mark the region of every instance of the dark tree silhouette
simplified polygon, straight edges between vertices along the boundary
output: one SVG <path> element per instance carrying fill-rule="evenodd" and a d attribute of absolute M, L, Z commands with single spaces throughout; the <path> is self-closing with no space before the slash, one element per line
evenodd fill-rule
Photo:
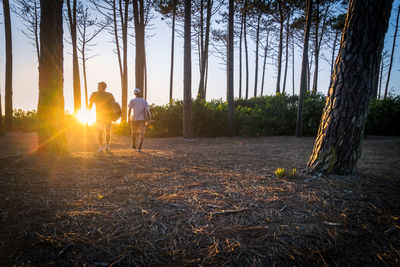
<path fill-rule="evenodd" d="M 245 51 L 246 75 L 246 85 L 245 98 L 248 99 L 249 83 L 249 67 L 248 52 L 247 33 L 247 22 L 248 4 L 248 0 L 245 0 L 244 4 L 243 19 L 243 24 L 244 22 L 243 29 L 244 39 Z"/>
<path fill-rule="evenodd" d="M 3 10 L 4 20 L 5 36 L 6 56 L 5 79 L 5 130 L 12 130 L 13 114 L 13 109 L 12 96 L 13 92 L 12 85 L 12 38 L 11 25 L 9 0 L 3 0 Z"/>
<path fill-rule="evenodd" d="M 73 84 L 74 106 L 74 113 L 76 114 L 81 108 L 81 90 L 80 77 L 78 57 L 77 38 L 77 0 L 73 0 L 71 7 L 71 0 L 66 0 L 67 8 L 67 16 L 69 28 L 71 36 L 72 46 L 73 70 Z"/>
<path fill-rule="evenodd" d="M 140 0 L 136 1 L 133 1 L 133 12 L 135 31 L 135 50 L 136 48 L 135 57 L 135 86 L 141 90 L 145 94 L 144 90 L 145 68 L 145 17 L 144 0 Z"/>
<path fill-rule="evenodd" d="M 37 57 L 37 62 L 39 62 L 39 52 L 40 48 L 39 41 L 40 19 L 40 5 L 39 0 L 15 0 L 16 4 L 14 13 L 18 15 L 22 19 L 24 23 L 24 28 L 21 29 L 22 33 L 29 39 L 30 39 L 31 43 L 35 48 Z"/>
<path fill-rule="evenodd" d="M 192 115 L 192 107 L 191 84 L 191 24 L 191 0 L 185 0 L 184 3 L 184 64 L 184 86 L 183 91 L 184 95 L 183 100 L 184 101 L 183 106 L 183 134 L 184 138 L 193 138 Z"/>
<path fill-rule="evenodd" d="M 276 94 L 278 94 L 281 92 L 280 87 L 282 63 L 282 59 L 283 41 L 283 37 L 284 19 L 284 4 L 282 0 L 277 0 L 278 9 L 279 15 L 279 36 L 278 55 L 278 63 L 277 77 L 276 90 Z"/>
<path fill-rule="evenodd" d="M 106 22 L 100 27 L 107 26 L 110 32 L 113 36 L 116 47 L 116 52 L 118 59 L 121 83 L 121 106 L 122 110 L 121 119 L 122 122 L 126 121 L 127 113 L 127 101 L 128 79 L 128 25 L 130 21 L 129 12 L 129 0 L 90 0 L 96 8 L 105 18 Z"/>
<path fill-rule="evenodd" d="M 386 82 L 384 95 L 384 99 L 386 99 L 388 91 L 389 82 L 390 80 L 392 67 L 394 55 L 394 52 L 396 43 L 397 35 L 399 24 L 400 6 L 400 4 L 399 3 L 397 14 L 395 28 L 395 32 L 394 34 L 392 48 L 391 53 L 389 66 L 388 75 Z"/>
<path fill-rule="evenodd" d="M 341 46 L 325 105 L 313 151 L 307 166 L 308 171 L 315 172 L 346 174 L 356 173 L 357 162 L 361 154 L 361 148 L 369 104 L 378 83 L 379 66 L 384 42 L 384 37 L 387 30 L 393 0 L 352 0 L 349 5 L 347 17 L 341 42 Z"/>
<path fill-rule="evenodd" d="M 67 151 L 67 144 L 64 131 L 64 108 L 63 85 L 63 18 L 62 14 L 63 0 L 41 0 L 40 39 L 39 81 L 38 122 L 39 151 L 50 152 L 63 152 Z"/>
<path fill-rule="evenodd" d="M 174 66 L 175 45 L 175 41 L 176 23 L 178 13 L 179 1 L 177 0 L 158 0 L 156 4 L 156 6 L 161 14 L 166 17 L 171 17 L 172 22 L 171 29 L 171 51 L 170 68 L 169 101 L 171 104 L 173 97 L 173 88 Z"/>
<path fill-rule="evenodd" d="M 205 100 L 206 98 L 206 69 L 208 62 L 210 35 L 211 20 L 212 12 L 213 1 L 207 0 L 206 26 L 205 31 L 205 35 L 203 39 L 203 1 L 201 1 L 200 6 L 200 49 L 199 53 L 200 71 L 200 78 L 197 96 L 198 99 Z"/>
<path fill-rule="evenodd" d="M 229 136 L 234 136 L 235 132 L 234 123 L 234 83 L 234 0 L 229 0 L 229 7 L 228 30 L 228 38 L 227 61 L 227 91 L 228 113 L 228 123 L 227 127 Z"/>
<path fill-rule="evenodd" d="M 3 128 L 3 120 L 2 105 L 1 90 L 0 91 L 0 134 L 3 133 L 4 129 Z"/>
<path fill-rule="evenodd" d="M 299 98 L 298 104 L 297 119 L 295 137 L 302 137 L 303 117 L 303 112 L 304 100 L 307 88 L 307 84 L 308 62 L 308 50 L 310 30 L 310 25 L 311 21 L 310 21 L 312 9 L 312 0 L 306 0 L 306 19 L 304 36 L 303 51 L 302 64 L 300 81 Z"/>
<path fill-rule="evenodd" d="M 82 73 L 84 81 L 85 103 L 86 109 L 88 106 L 88 95 L 87 74 L 87 70 L 86 65 L 87 61 L 94 57 L 98 55 L 98 54 L 93 55 L 89 56 L 87 52 L 91 50 L 90 48 L 94 46 L 93 40 L 107 25 L 103 23 L 100 27 L 96 27 L 96 19 L 91 19 L 88 6 L 80 5 L 78 9 L 77 29 L 78 35 L 78 52 L 79 50 L 82 66 Z M 90 28 L 95 28 L 94 30 L 90 31 Z"/>

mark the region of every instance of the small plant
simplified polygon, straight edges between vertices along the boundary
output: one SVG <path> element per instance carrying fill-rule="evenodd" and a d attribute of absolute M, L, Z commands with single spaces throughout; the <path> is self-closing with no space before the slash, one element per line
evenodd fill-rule
<path fill-rule="evenodd" d="M 277 168 L 279 169 L 275 169 L 277 170 L 274 172 L 277 177 L 279 178 L 283 178 L 286 174 L 286 173 L 285 169 L 281 168 Z"/>
<path fill-rule="evenodd" d="M 292 177 L 296 175 L 296 168 L 293 168 L 290 174 L 291 177 L 292 175 Z"/>

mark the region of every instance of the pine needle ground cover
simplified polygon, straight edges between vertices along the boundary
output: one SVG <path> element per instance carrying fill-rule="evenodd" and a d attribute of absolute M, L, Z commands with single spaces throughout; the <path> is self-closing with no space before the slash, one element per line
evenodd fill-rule
<path fill-rule="evenodd" d="M 43 155 L 31 152 L 37 143 L 36 134 L 12 132 L 0 137 L 0 265 L 113 266 L 172 265 L 278 266 L 369 265 L 398 265 L 400 257 L 400 137 L 369 137 L 365 140 L 358 176 L 313 176 L 302 172 L 312 149 L 314 138 L 275 137 L 255 138 L 203 138 L 187 141 L 181 138 L 146 139 L 143 153 L 129 150 L 129 137 L 114 135 L 110 154 L 97 154 L 94 133 L 89 133 L 86 140 L 78 133 L 70 135 L 71 152 L 68 156 Z M 287 170 L 297 169 L 296 173 L 278 178 L 274 173 L 278 167 Z"/>

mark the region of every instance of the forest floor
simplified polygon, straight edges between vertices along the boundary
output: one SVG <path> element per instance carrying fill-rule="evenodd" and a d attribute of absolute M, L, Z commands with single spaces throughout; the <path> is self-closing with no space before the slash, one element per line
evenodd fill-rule
<path fill-rule="evenodd" d="M 111 266 L 178 265 L 271 266 L 343 266 L 400 265 L 400 137 L 369 137 L 364 141 L 358 174 L 351 176 L 315 176 L 301 172 L 312 151 L 314 138 L 275 137 L 255 138 L 200 138 L 189 142 L 181 138 L 146 139 L 142 153 L 129 150 L 129 137 L 112 136 L 112 153 L 97 153 L 93 131 L 87 137 L 72 133 L 70 139 L 71 152 L 67 155 L 46 155 L 33 152 L 37 144 L 36 133 L 14 133 L 0 136 L 0 265 Z M 278 168 L 297 169 L 297 175 L 278 178 L 273 173 Z"/>

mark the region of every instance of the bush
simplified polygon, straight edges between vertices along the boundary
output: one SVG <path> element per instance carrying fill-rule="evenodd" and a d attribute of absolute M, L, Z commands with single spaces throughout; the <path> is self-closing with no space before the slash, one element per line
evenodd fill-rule
<path fill-rule="evenodd" d="M 29 132 L 36 131 L 37 131 L 38 126 L 36 118 L 37 114 L 36 110 L 28 111 L 24 111 L 20 109 L 18 109 L 13 111 L 13 129 L 17 131 Z"/>
<path fill-rule="evenodd" d="M 234 103 L 235 109 L 235 125 L 236 135 L 243 136 L 294 135 L 296 125 L 298 97 L 281 94 L 274 96 L 265 96 L 248 99 L 236 99 Z M 227 136 L 227 103 L 220 99 L 208 102 L 196 100 L 192 101 L 193 129 L 195 136 L 206 137 Z M 384 100 L 372 100 L 365 131 L 369 134 L 382 135 L 400 135 L 400 125 L 396 122 L 400 121 L 400 97 L 390 97 Z M 177 137 L 183 135 L 183 101 L 174 101 L 169 104 L 161 106 L 154 105 L 150 107 L 153 121 L 146 131 L 146 137 Z M 304 136 L 316 136 L 325 102 L 325 97 L 321 94 L 307 94 L 304 103 L 303 117 L 304 121 L 303 132 Z M 14 129 L 21 131 L 37 131 L 36 111 L 30 111 L 14 110 Z M 130 135 L 130 126 L 126 123 L 113 124 L 113 132 L 122 135 Z M 72 123 L 76 120 L 73 115 L 68 114 L 66 119 Z"/>
<path fill-rule="evenodd" d="M 236 134 L 240 136 L 292 135 L 294 134 L 296 124 L 297 108 L 297 96 L 289 96 L 281 94 L 276 96 L 263 96 L 246 100 L 242 99 L 236 99 L 234 103 L 235 109 L 235 126 Z M 220 99 L 207 102 L 199 100 L 194 100 L 192 104 L 193 118 L 193 129 L 195 136 L 202 136 L 206 137 L 223 136 L 227 136 L 227 103 Z M 170 104 L 163 106 L 152 106 L 152 117 L 155 121 L 149 128 L 147 132 L 147 136 L 154 137 L 161 137 L 182 136 L 182 130 L 183 120 L 182 115 L 183 101 L 175 101 Z M 307 95 L 304 109 L 305 135 L 315 135 L 317 131 L 325 99 L 320 93 L 316 95 Z"/>
<path fill-rule="evenodd" d="M 400 121 L 400 96 L 389 96 L 388 98 L 381 100 L 373 100 L 370 105 L 370 108 L 365 130 L 367 134 L 380 135 L 400 135 L 400 126 L 398 122 Z"/>

